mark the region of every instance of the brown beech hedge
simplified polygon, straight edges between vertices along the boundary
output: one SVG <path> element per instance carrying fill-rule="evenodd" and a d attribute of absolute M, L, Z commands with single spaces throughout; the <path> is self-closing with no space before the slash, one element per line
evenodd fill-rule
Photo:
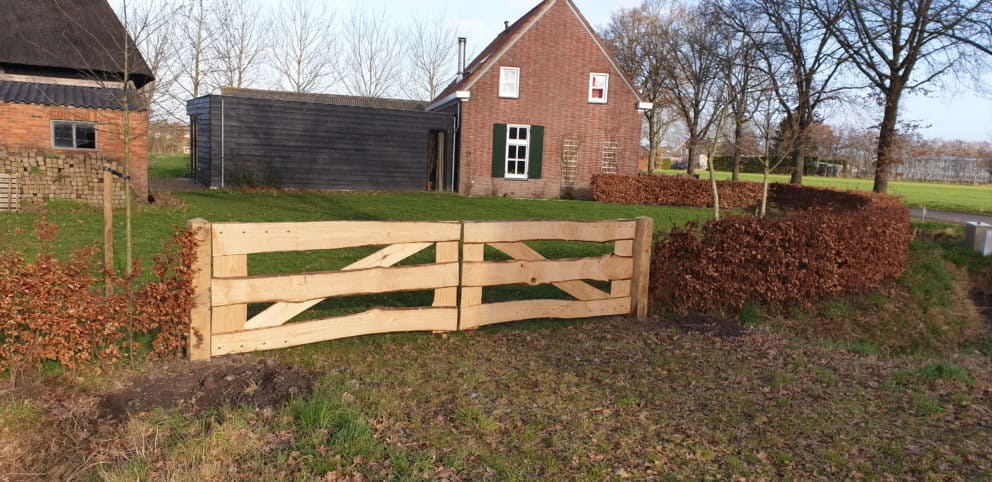
<path fill-rule="evenodd" d="M 97 247 L 81 248 L 66 259 L 56 258 L 51 251 L 59 228 L 43 219 L 34 225 L 41 252 L 32 260 L 27 260 L 20 252 L 0 252 L 0 373 L 7 371 L 12 378 L 26 368 L 39 366 L 46 360 L 56 361 L 67 368 L 97 368 L 95 361 L 113 363 L 124 353 L 139 347 L 130 345 L 133 334 L 151 338 L 148 356 L 155 358 L 180 354 L 189 332 L 189 312 L 193 302 L 192 280 L 196 253 L 194 236 L 187 230 L 177 232 L 154 258 L 151 268 L 154 278 L 142 286 L 136 287 L 130 300 L 124 293 L 125 288 L 132 285 L 141 271 L 141 260 L 135 260 L 135 271 L 130 279 L 114 279 L 118 294 L 106 297 L 103 292 L 103 275 Z M 134 316 L 128 316 L 130 304 Z"/>
<path fill-rule="evenodd" d="M 771 307 L 808 306 L 826 297 L 869 290 L 900 276 L 906 270 L 911 233 L 908 208 L 898 199 L 881 194 L 841 191 L 775 183 L 770 189 L 770 202 L 781 210 L 782 216 L 763 219 L 749 216 L 738 216 L 674 229 L 656 242 L 651 278 L 652 299 L 672 312 L 707 312 L 736 313 L 751 302 Z M 617 187 L 628 183 L 637 200 L 645 185 L 658 186 L 639 177 L 612 176 L 617 179 L 594 179 L 594 197 L 624 198 Z M 684 182 L 688 191 L 695 192 L 697 180 L 670 177 L 665 183 L 677 187 L 677 183 Z M 596 196 L 596 186 L 609 190 Z"/>
<path fill-rule="evenodd" d="M 599 202 L 607 202 L 625 204 L 663 205 L 687 207 L 712 207 L 711 181 L 696 179 L 686 176 L 638 176 L 596 175 L 591 178 L 591 190 L 593 199 Z M 757 183 L 725 181 L 717 181 L 721 207 L 730 208 L 752 208 L 760 203 L 761 185 Z"/>

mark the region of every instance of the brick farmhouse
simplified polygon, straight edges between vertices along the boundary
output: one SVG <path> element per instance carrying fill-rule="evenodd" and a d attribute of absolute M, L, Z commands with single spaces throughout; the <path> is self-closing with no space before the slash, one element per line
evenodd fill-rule
<path fill-rule="evenodd" d="M 0 175 L 16 176 L 23 203 L 36 204 L 57 198 L 72 199 L 95 203 L 100 201 L 102 186 L 101 168 L 106 165 L 122 170 L 125 157 L 124 112 L 128 110 L 129 154 L 132 189 L 141 197 L 147 195 L 148 113 L 135 93 L 153 80 L 151 71 L 106 0 L 8 0 L 0 20 Z M 121 200 L 125 189 L 117 182 L 117 198 Z"/>
<path fill-rule="evenodd" d="M 641 101 L 638 91 L 621 70 L 606 45 L 571 0 L 544 0 L 505 30 L 470 63 L 464 64 L 464 39 L 461 40 L 458 78 L 429 106 L 427 110 L 451 113 L 457 118 L 457 191 L 469 195 L 504 195 L 514 197 L 552 198 L 564 195 L 587 196 L 591 176 L 598 173 L 637 174 L 644 111 L 652 106 Z"/>

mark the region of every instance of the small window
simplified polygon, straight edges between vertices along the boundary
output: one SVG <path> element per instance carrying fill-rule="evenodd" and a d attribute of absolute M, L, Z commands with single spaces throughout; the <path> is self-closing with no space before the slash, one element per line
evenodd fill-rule
<path fill-rule="evenodd" d="M 512 67 L 500 67 L 500 77 L 499 96 L 502 98 L 519 98 L 520 74 L 520 69 Z"/>
<path fill-rule="evenodd" d="M 94 123 L 82 122 L 60 121 L 53 121 L 52 125 L 53 147 L 60 149 L 80 149 L 93 150 L 97 148 L 97 141 L 96 126 Z"/>
<path fill-rule="evenodd" d="M 505 177 L 509 179 L 528 179 L 528 166 L 530 145 L 529 144 L 529 137 L 530 126 L 516 126 L 510 125 L 507 131 L 507 149 Z"/>
<path fill-rule="evenodd" d="M 593 73 L 590 74 L 589 97 L 589 103 L 607 103 L 609 83 L 609 74 Z"/>

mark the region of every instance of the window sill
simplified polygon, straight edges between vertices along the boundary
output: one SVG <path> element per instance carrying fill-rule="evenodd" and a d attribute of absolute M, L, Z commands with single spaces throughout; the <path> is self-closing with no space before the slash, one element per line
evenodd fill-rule
<path fill-rule="evenodd" d="M 502 179 L 509 181 L 527 181 L 530 179 L 527 177 L 511 177 L 507 176 Z"/>

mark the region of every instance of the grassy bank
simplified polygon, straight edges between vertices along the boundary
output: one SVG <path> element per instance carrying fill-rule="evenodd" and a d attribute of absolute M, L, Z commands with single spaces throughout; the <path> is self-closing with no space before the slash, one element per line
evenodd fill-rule
<path fill-rule="evenodd" d="M 889 193 L 902 197 L 907 204 L 913 207 L 926 207 L 930 209 L 977 213 L 992 213 L 992 185 L 969 185 L 915 182 L 894 181 L 889 184 Z M 805 176 L 803 181 L 805 185 L 851 190 L 870 191 L 873 187 L 873 179 L 854 179 Z M 743 173 L 740 178 L 745 181 L 760 182 L 762 177 L 760 174 Z M 771 182 L 789 183 L 789 175 L 771 175 Z M 716 172 L 718 179 L 729 180 L 732 174 L 728 172 Z M 684 171 L 667 170 L 662 173 L 669 175 L 684 174 Z M 708 173 L 702 170 L 701 177 L 708 179 Z"/>
<path fill-rule="evenodd" d="M 150 154 L 149 159 L 148 174 L 150 179 L 163 179 L 186 178 L 190 177 L 189 168 L 189 155 L 185 154 Z"/>

